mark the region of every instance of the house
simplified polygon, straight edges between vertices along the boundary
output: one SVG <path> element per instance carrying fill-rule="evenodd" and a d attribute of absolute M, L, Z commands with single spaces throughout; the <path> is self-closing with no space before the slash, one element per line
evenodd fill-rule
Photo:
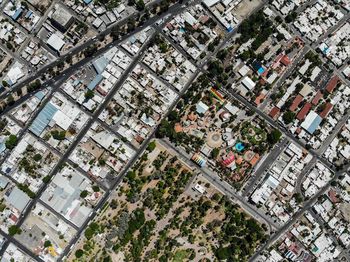
<path fill-rule="evenodd" d="M 304 119 L 309 112 L 311 108 L 311 103 L 307 102 L 299 112 L 296 117 L 299 121 L 304 120 Z"/>
<path fill-rule="evenodd" d="M 299 94 L 298 94 L 293 101 L 291 106 L 290 106 L 289 110 L 293 112 L 297 109 L 299 105 L 303 100 L 303 96 Z"/>
<path fill-rule="evenodd" d="M 333 107 L 334 106 L 330 103 L 328 101 L 325 105 L 325 107 L 321 113 L 320 112 L 320 117 L 324 119 L 325 118 L 326 118 Z"/>
<path fill-rule="evenodd" d="M 313 98 L 311 102 L 313 104 L 311 105 L 316 105 L 318 104 L 320 100 L 323 96 L 322 92 L 321 92 L 319 89 Z"/>
<path fill-rule="evenodd" d="M 280 112 L 280 109 L 279 108 L 275 106 L 269 113 L 270 118 L 271 116 L 275 121 L 278 116 Z"/>
<path fill-rule="evenodd" d="M 334 76 L 333 76 L 327 84 L 326 89 L 328 93 L 332 93 L 336 87 L 338 83 L 339 79 L 340 80 L 338 76 L 336 75 Z"/>
<path fill-rule="evenodd" d="M 252 79 L 250 78 L 251 77 L 245 76 L 242 81 L 243 86 L 247 88 L 248 90 L 252 90 L 255 86 L 256 85 Z"/>
<path fill-rule="evenodd" d="M 301 127 L 305 129 L 308 133 L 313 134 L 318 127 L 322 121 L 322 118 L 315 112 L 314 111 L 310 111 L 310 112 L 305 119 L 301 125 Z"/>

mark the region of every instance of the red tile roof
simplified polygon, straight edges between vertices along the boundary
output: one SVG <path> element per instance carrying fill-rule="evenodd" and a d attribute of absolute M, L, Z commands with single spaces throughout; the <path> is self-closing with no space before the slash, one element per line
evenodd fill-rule
<path fill-rule="evenodd" d="M 280 61 L 283 65 L 288 66 L 291 62 L 288 56 L 286 55 L 284 55 L 281 59 Z"/>
<path fill-rule="evenodd" d="M 299 112 L 296 117 L 297 119 L 301 121 L 302 120 L 304 119 L 309 112 L 311 108 L 311 103 L 307 102 Z"/>
<path fill-rule="evenodd" d="M 327 102 L 325 107 L 323 111 L 319 114 L 321 118 L 326 118 L 329 113 L 331 110 L 333 106 L 331 103 Z"/>
<path fill-rule="evenodd" d="M 332 93 L 334 90 L 339 80 L 340 80 L 338 76 L 336 75 L 335 74 L 327 84 L 326 89 L 329 93 Z"/>
<path fill-rule="evenodd" d="M 269 116 L 272 117 L 274 120 L 276 117 L 278 113 L 279 115 L 280 109 L 277 107 L 275 107 L 270 111 Z"/>
<path fill-rule="evenodd" d="M 339 198 L 338 198 L 336 193 L 335 191 L 331 189 L 328 193 L 328 195 L 330 199 L 333 203 L 337 203 L 340 202 Z"/>
<path fill-rule="evenodd" d="M 294 112 L 298 107 L 299 105 L 302 101 L 303 100 L 303 96 L 302 96 L 299 94 L 298 94 L 293 101 L 293 102 L 289 109 L 290 109 L 290 111 Z"/>
<path fill-rule="evenodd" d="M 251 162 L 249 162 L 252 167 L 256 165 L 260 158 L 260 155 L 256 153 L 252 159 L 249 161 Z"/>
<path fill-rule="evenodd" d="M 313 105 L 317 105 L 322 97 L 323 97 L 323 93 L 322 95 L 321 91 L 317 91 L 317 92 L 311 102 Z"/>
<path fill-rule="evenodd" d="M 254 102 L 256 105 L 260 105 L 263 100 L 264 99 L 266 95 L 264 93 L 260 93 L 259 96 L 257 96 Z"/>

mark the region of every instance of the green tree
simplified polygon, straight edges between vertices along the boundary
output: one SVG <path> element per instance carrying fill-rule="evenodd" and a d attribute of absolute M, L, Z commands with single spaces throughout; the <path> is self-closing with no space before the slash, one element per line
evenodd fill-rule
<path fill-rule="evenodd" d="M 284 113 L 282 117 L 283 120 L 286 125 L 287 123 L 287 125 L 293 122 L 295 118 L 295 113 L 291 111 L 288 111 Z"/>
<path fill-rule="evenodd" d="M 5 144 L 6 148 L 11 149 L 12 149 L 17 145 L 18 141 L 17 136 L 11 134 L 7 140 L 6 140 Z"/>
<path fill-rule="evenodd" d="M 8 230 L 10 236 L 15 236 L 13 235 L 19 234 L 21 233 L 21 229 L 17 226 L 15 225 L 13 225 L 9 227 Z"/>
<path fill-rule="evenodd" d="M 83 198 L 87 197 L 88 193 L 88 191 L 87 190 L 83 190 L 80 194 L 80 197 Z"/>
<path fill-rule="evenodd" d="M 271 144 L 273 145 L 277 143 L 280 139 L 282 135 L 282 134 L 279 130 L 275 129 L 274 130 L 270 132 L 267 136 L 267 141 Z"/>
<path fill-rule="evenodd" d="M 46 248 L 52 246 L 52 243 L 48 240 L 47 239 L 44 243 L 44 247 Z"/>
<path fill-rule="evenodd" d="M 84 251 L 82 249 L 78 249 L 75 253 L 76 258 L 80 258 L 84 255 Z"/>
<path fill-rule="evenodd" d="M 88 100 L 94 97 L 94 92 L 92 90 L 88 90 L 85 94 L 85 98 Z"/>
<path fill-rule="evenodd" d="M 92 187 L 93 191 L 95 192 L 99 192 L 100 190 L 99 186 L 95 185 L 93 186 Z"/>
<path fill-rule="evenodd" d="M 36 162 L 40 161 L 42 158 L 41 154 L 35 154 L 33 158 Z"/>
<path fill-rule="evenodd" d="M 156 143 L 157 142 L 153 141 L 149 143 L 147 147 L 147 151 L 152 152 L 156 147 Z"/>
<path fill-rule="evenodd" d="M 144 10 L 145 6 L 145 4 L 143 0 L 139 0 L 136 2 L 136 6 L 137 10 L 141 11 Z"/>
<path fill-rule="evenodd" d="M 211 152 L 211 157 L 215 159 L 217 158 L 220 152 L 221 151 L 217 148 L 214 148 Z"/>

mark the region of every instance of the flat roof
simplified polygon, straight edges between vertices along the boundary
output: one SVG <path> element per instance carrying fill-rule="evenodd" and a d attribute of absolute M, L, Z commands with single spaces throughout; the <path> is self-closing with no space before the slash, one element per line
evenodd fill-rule
<path fill-rule="evenodd" d="M 47 44 L 53 48 L 54 50 L 59 51 L 61 50 L 65 43 L 65 41 L 64 41 L 56 34 L 52 34 L 48 40 L 47 39 Z"/>
<path fill-rule="evenodd" d="M 43 131 L 52 119 L 58 109 L 49 102 L 45 106 L 38 115 L 33 122 L 29 129 L 29 130 L 35 134 L 35 135 L 40 136 Z"/>
<path fill-rule="evenodd" d="M 55 22 L 64 27 L 67 27 L 72 19 L 73 19 L 73 17 L 69 12 L 69 11 L 65 9 L 65 8 L 60 5 L 55 6 L 57 7 L 55 11 L 52 13 L 51 17 Z"/>
<path fill-rule="evenodd" d="M 322 121 L 322 118 L 314 111 L 310 111 L 309 113 L 301 125 L 301 127 L 305 129 L 308 133 L 313 134 L 318 127 Z"/>
<path fill-rule="evenodd" d="M 8 203 L 19 211 L 22 212 L 25 208 L 26 207 L 30 200 L 29 196 L 27 194 L 15 187 L 11 192 L 7 199 L 7 201 Z"/>
<path fill-rule="evenodd" d="M 242 84 L 247 88 L 250 90 L 254 88 L 256 84 L 254 82 L 250 77 L 246 76 L 245 76 L 242 81 Z"/>

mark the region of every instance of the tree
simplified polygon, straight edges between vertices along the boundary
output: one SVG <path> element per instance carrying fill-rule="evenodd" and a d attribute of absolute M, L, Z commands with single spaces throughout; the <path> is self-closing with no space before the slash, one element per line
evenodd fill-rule
<path fill-rule="evenodd" d="M 136 8 L 139 12 L 140 11 L 144 10 L 145 6 L 145 4 L 143 0 L 138 0 L 136 3 Z"/>
<path fill-rule="evenodd" d="M 80 197 L 83 198 L 87 197 L 88 193 L 88 191 L 87 190 L 83 190 L 80 194 Z"/>
<path fill-rule="evenodd" d="M 37 162 L 41 160 L 42 158 L 43 157 L 39 154 L 35 154 L 33 158 L 35 162 L 36 161 Z"/>
<path fill-rule="evenodd" d="M 84 255 L 84 251 L 82 249 L 78 249 L 75 253 L 76 258 L 80 258 Z"/>
<path fill-rule="evenodd" d="M 151 141 L 147 147 L 147 151 L 151 152 L 156 148 L 156 144 L 155 141 L 152 141 L 152 143 Z"/>
<path fill-rule="evenodd" d="M 50 182 L 51 178 L 50 174 L 49 176 L 48 174 L 47 176 L 43 177 L 42 181 L 44 181 L 42 182 L 46 184 Z"/>
<path fill-rule="evenodd" d="M 118 25 L 117 25 L 113 27 L 110 34 L 113 39 L 115 40 L 119 37 L 120 33 L 120 29 Z"/>
<path fill-rule="evenodd" d="M 273 145 L 277 143 L 280 139 L 282 135 L 282 134 L 279 130 L 275 129 L 274 130 L 270 132 L 267 136 L 267 141 L 271 144 Z"/>
<path fill-rule="evenodd" d="M 94 97 L 94 92 L 92 90 L 88 90 L 85 94 L 85 98 L 88 100 Z"/>
<path fill-rule="evenodd" d="M 8 228 L 8 232 L 10 236 L 15 236 L 13 235 L 19 234 L 21 233 L 21 229 L 17 226 L 15 225 L 13 225 Z"/>
<path fill-rule="evenodd" d="M 52 243 L 48 240 L 47 239 L 44 243 L 44 247 L 46 248 L 52 246 Z"/>
<path fill-rule="evenodd" d="M 17 145 L 18 141 L 17 136 L 11 134 L 8 139 L 7 141 L 6 139 L 5 145 L 7 149 L 12 149 Z"/>
<path fill-rule="evenodd" d="M 93 186 L 92 187 L 93 191 L 95 192 L 99 192 L 100 190 L 99 186 L 95 185 Z"/>
<path fill-rule="evenodd" d="M 6 82 L 8 81 L 2 80 L 2 84 L 4 87 L 8 87 L 10 85 Z"/>
<path fill-rule="evenodd" d="M 216 159 L 218 157 L 220 150 L 217 148 L 215 148 L 211 151 L 211 155 L 213 159 Z"/>
<path fill-rule="evenodd" d="M 302 203 L 303 199 L 302 195 L 299 193 L 295 193 L 294 196 L 295 199 L 298 204 Z"/>
<path fill-rule="evenodd" d="M 292 123 L 295 117 L 295 113 L 291 111 L 288 111 L 284 113 L 282 117 L 282 118 L 284 122 L 284 123 L 288 125 L 288 124 Z"/>
<path fill-rule="evenodd" d="M 219 260 L 225 260 L 229 259 L 231 255 L 231 251 L 230 247 L 221 247 L 217 249 L 215 253 Z"/>
<path fill-rule="evenodd" d="M 61 132 L 57 130 L 53 130 L 55 131 L 51 131 L 51 134 L 54 139 L 59 140 L 60 140 L 60 141 L 65 139 L 66 132 L 65 131 L 61 131 Z"/>

